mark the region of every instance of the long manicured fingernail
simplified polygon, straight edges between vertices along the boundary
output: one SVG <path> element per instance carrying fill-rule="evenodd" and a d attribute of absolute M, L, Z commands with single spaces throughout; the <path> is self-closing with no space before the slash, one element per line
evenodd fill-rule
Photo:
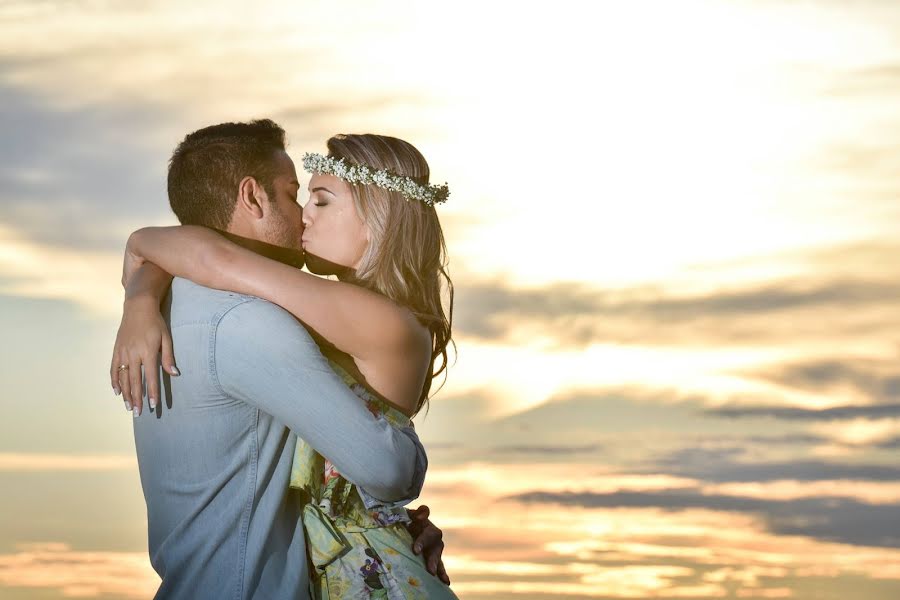
<path fill-rule="evenodd" d="M 132 403 L 128 401 L 125 401 L 124 404 L 127 411 L 132 411 Z"/>
<path fill-rule="evenodd" d="M 180 376 L 180 371 L 174 366 L 172 366 L 170 370 L 170 373 L 175 376 Z"/>
<path fill-rule="evenodd" d="M 149 400 L 149 402 L 151 409 L 155 409 L 156 407 L 157 402 L 156 402 L 155 398 L 150 397 Z"/>
<path fill-rule="evenodd" d="M 121 394 L 121 390 L 119 388 L 113 387 L 114 394 L 117 396 L 118 396 Z"/>
<path fill-rule="evenodd" d="M 140 408 L 136 407 L 134 407 L 133 413 L 133 417 L 137 419 L 140 415 Z"/>

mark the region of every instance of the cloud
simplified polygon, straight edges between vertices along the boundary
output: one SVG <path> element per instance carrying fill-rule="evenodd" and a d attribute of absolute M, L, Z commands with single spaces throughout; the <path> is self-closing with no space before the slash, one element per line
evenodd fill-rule
<path fill-rule="evenodd" d="M 871 446 L 890 440 L 900 434 L 900 418 L 893 418 L 872 420 L 864 418 L 858 418 L 847 421 L 818 423 L 809 426 L 812 430 L 828 437 L 832 440 L 849 448 Z"/>
<path fill-rule="evenodd" d="M 213 123 L 266 116 L 275 118 L 288 131 L 288 150 L 301 152 L 314 144 L 321 149 L 327 137 L 344 130 L 363 114 L 371 122 L 380 111 L 397 110 L 423 103 L 417 97 L 381 95 L 368 100 L 365 94 L 358 95 L 355 103 L 333 103 L 307 95 L 295 100 L 286 108 L 256 100 L 253 110 L 211 112 L 195 98 L 160 103 L 141 93 L 125 102 L 112 96 L 60 107 L 58 95 L 24 83 L 13 83 L 21 70 L 67 70 L 71 56 L 57 59 L 0 58 L 0 74 L 8 75 L 0 85 L 0 125 L 4 142 L 0 148 L 0 222 L 22 236 L 37 243 L 76 250 L 121 252 L 128 234 L 140 226 L 177 223 L 168 206 L 166 186 L 167 162 L 174 148 L 188 132 Z M 143 82 L 130 78 L 127 85 L 172 89 L 169 82 Z M 117 60 L 113 56 L 92 48 L 94 66 Z M 235 76 L 231 70 L 211 69 L 229 78 Z M 64 97 L 77 98 L 76 91 L 68 88 Z M 120 52 L 124 56 L 138 51 L 133 48 Z"/>
<path fill-rule="evenodd" d="M 719 399 L 702 393 L 661 387 L 613 386 L 559 393 L 534 406 L 509 415 L 493 416 L 491 395 L 482 392 L 436 399 L 429 416 L 417 425 L 423 438 L 430 442 L 458 444 L 442 454 L 441 460 L 466 461 L 488 453 L 513 461 L 526 459 L 538 462 L 554 462 L 563 458 L 576 463 L 595 461 L 600 454 L 604 464 L 645 473 L 673 473 L 715 481 L 751 481 L 790 478 L 808 480 L 873 478 L 886 481 L 895 479 L 897 472 L 876 453 L 896 443 L 898 407 L 841 407 L 819 410 L 758 404 L 710 406 Z M 826 455 L 834 459 L 841 454 L 852 453 L 859 464 L 827 462 Z M 809 460 L 812 452 L 824 460 Z M 758 400 L 759 394 L 746 401 Z"/>
<path fill-rule="evenodd" d="M 7 453 L 0 453 L 0 472 L 17 471 L 90 471 L 129 470 L 130 471 L 136 469 L 137 463 L 134 455 L 87 455 L 53 454 L 21 453 Z"/>
<path fill-rule="evenodd" d="M 600 451 L 603 447 L 598 444 L 588 444 L 571 446 L 561 445 L 555 446 L 523 445 L 497 446 L 493 448 L 493 452 L 501 453 L 532 454 L 548 456 L 559 456 L 577 454 L 592 454 Z"/>
<path fill-rule="evenodd" d="M 467 460 L 486 453 L 551 462 L 562 458 L 581 463 L 592 460 L 601 452 L 604 464 L 650 472 L 655 469 L 688 468 L 676 462 L 662 464 L 653 460 L 652 456 L 675 456 L 682 461 L 693 446 L 721 460 L 731 448 L 739 454 L 749 453 L 759 460 L 783 459 L 787 455 L 837 443 L 834 433 L 809 431 L 809 422 L 801 420 L 758 418 L 734 418 L 729 412 L 708 407 L 715 399 L 704 394 L 659 387 L 617 386 L 561 393 L 533 407 L 508 415 L 492 416 L 490 397 L 482 392 L 473 395 L 440 398 L 434 402 L 431 413 L 418 427 L 423 439 L 436 442 L 463 441 L 462 446 L 454 449 L 452 461 Z M 853 445 L 870 449 L 888 441 L 891 431 L 878 429 L 876 438 L 858 439 Z M 697 467 L 710 468 L 704 462 Z"/>
<path fill-rule="evenodd" d="M 765 589 L 790 587 L 799 598 L 809 587 L 821 585 L 824 572 L 829 585 L 845 591 L 872 585 L 873 594 L 890 587 L 900 575 L 896 560 L 900 552 L 836 543 L 830 544 L 813 537 L 771 533 L 758 512 L 644 509 L 640 506 L 598 510 L 576 504 L 532 502 L 517 510 L 518 500 L 499 500 L 535 492 L 535 482 L 542 482 L 540 491 L 568 495 L 575 486 L 593 493 L 641 490 L 647 492 L 687 488 L 695 492 L 696 482 L 646 478 L 649 485 L 642 487 L 632 475 L 609 472 L 601 482 L 590 476 L 595 469 L 559 470 L 473 464 L 471 468 L 453 473 L 434 472 L 443 483 L 439 496 L 428 499 L 433 515 L 453 524 L 445 533 L 454 583 L 478 582 L 478 586 L 500 590 L 513 581 L 531 584 L 531 591 L 521 590 L 521 597 L 542 597 L 550 580 L 541 574 L 550 571 L 565 575 L 552 581 L 584 584 L 581 573 L 601 573 L 627 566 L 682 566 L 693 570 L 694 577 L 678 577 L 657 593 L 633 590 L 632 597 L 672 597 L 703 581 L 722 583 L 732 593 L 739 588 Z M 807 497 L 826 492 L 823 488 L 805 491 Z M 715 495 L 741 495 L 723 491 Z M 897 503 L 896 489 L 890 501 Z M 756 498 L 771 499 L 761 492 Z M 476 485 L 463 485 L 467 479 Z M 526 518 L 513 518 L 521 512 Z"/>
<path fill-rule="evenodd" d="M 812 434 L 821 438 L 821 444 L 836 444 L 844 445 L 846 450 L 852 447 L 875 447 L 888 448 L 900 432 L 900 403 L 863 406 L 840 406 L 823 409 L 812 409 L 792 407 L 766 406 L 729 406 L 706 409 L 704 414 L 724 418 L 763 421 L 790 421 L 803 423 L 811 430 Z"/>
<path fill-rule="evenodd" d="M 831 174 L 841 174 L 865 182 L 857 185 L 866 187 L 866 195 L 868 202 L 885 209 L 893 208 L 896 215 L 896 205 L 890 206 L 889 199 L 895 198 L 899 188 L 893 175 L 900 166 L 900 145 L 889 142 L 878 142 L 866 140 L 865 142 L 849 141 L 833 145 L 824 150 L 818 164 L 822 170 Z M 900 130 L 896 123 L 887 127 L 894 130 L 893 134 L 885 134 L 884 140 L 895 140 Z M 900 67 L 893 76 L 900 76 Z"/>
<path fill-rule="evenodd" d="M 849 498 L 835 497 L 770 500 L 724 495 L 703 494 L 693 489 L 674 489 L 657 492 L 636 492 L 622 491 L 611 493 L 542 492 L 538 491 L 512 496 L 508 498 L 524 503 L 550 503 L 591 508 L 657 508 L 673 511 L 697 509 L 760 514 L 774 533 L 785 535 L 804 535 L 828 541 L 867 546 L 900 548 L 900 504 L 870 504 Z"/>
<path fill-rule="evenodd" d="M 120 252 L 128 233 L 141 225 L 161 222 L 170 215 L 164 185 L 169 149 L 148 149 L 143 136 L 145 127 L 150 127 L 161 115 L 127 106 L 62 110 L 48 106 L 38 95 L 0 83 L 0 127 L 4 132 L 4 142 L 0 150 L 0 186 L 5 200 L 0 205 L 0 219 L 6 227 L 31 240 L 44 244 L 71 249 Z"/>
<path fill-rule="evenodd" d="M 700 395 L 682 394 L 672 390 L 646 389 L 624 386 L 619 388 L 590 391 L 578 391 L 557 396 L 538 406 L 510 416 L 495 420 L 491 425 L 494 430 L 518 430 L 533 436 L 548 432 L 573 434 L 579 431 L 592 431 L 598 434 L 645 430 L 664 423 L 670 433 L 700 429 L 696 420 L 703 400 Z"/>
<path fill-rule="evenodd" d="M 793 342 L 854 334 L 881 336 L 885 327 L 900 324 L 895 312 L 886 309 L 900 294 L 900 285 L 889 279 L 876 277 L 868 281 L 857 278 L 786 280 L 686 296 L 669 291 L 642 287 L 613 291 L 589 287 L 583 283 L 557 284 L 536 288 L 513 287 L 500 281 L 460 284 L 454 324 L 457 332 L 478 339 L 507 341 L 533 338 L 535 333 L 558 340 L 559 345 L 581 347 L 596 343 L 659 344 L 687 347 L 731 343 L 767 343 L 791 336 Z M 832 326 L 824 331 L 820 324 L 827 313 Z"/>
<path fill-rule="evenodd" d="M 782 385 L 815 392 L 845 392 L 849 389 L 869 403 L 889 404 L 900 399 L 900 370 L 898 370 L 896 356 L 889 359 L 859 358 L 852 356 L 843 356 L 785 363 L 747 372 L 748 376 L 753 376 Z M 894 408 L 868 407 L 874 415 L 893 416 L 900 414 L 896 411 L 900 404 L 893 404 Z M 823 419 L 842 418 L 843 409 L 835 408 L 828 411 L 820 411 Z M 847 417 L 866 416 L 864 407 L 846 407 Z M 794 417 L 784 416 L 781 418 L 801 418 L 802 410 Z"/>
<path fill-rule="evenodd" d="M 147 553 L 140 552 L 75 551 L 65 543 L 52 542 L 20 545 L 18 553 L 0 554 L 0 585 L 7 587 L 41 588 L 57 590 L 65 597 L 92 597 L 110 595 L 122 598 L 149 598 L 155 593 L 159 585 L 159 578 L 152 569 Z"/>
<path fill-rule="evenodd" d="M 885 405 L 863 406 L 842 406 L 825 409 L 811 409 L 770 406 L 726 407 L 706 409 L 705 413 L 712 416 L 731 418 L 768 418 L 803 421 L 831 421 L 861 418 L 874 419 L 900 417 L 900 404 L 889 404 Z"/>
<path fill-rule="evenodd" d="M 900 76 L 900 63 L 892 62 L 882 62 L 876 64 L 833 74 L 832 83 L 828 90 L 829 94 L 841 96 L 875 95 L 882 97 L 889 93 L 900 93 L 900 84 L 897 83 Z"/>
<path fill-rule="evenodd" d="M 772 435 L 761 435 L 747 436 L 742 438 L 744 442 L 762 445 L 819 445 L 830 441 L 828 437 L 810 434 L 798 433 L 796 434 Z M 717 438 L 720 442 L 727 441 L 732 444 L 735 440 L 734 436 L 721 436 Z"/>
<path fill-rule="evenodd" d="M 74 252 L 34 242 L 0 225 L 0 293 L 3 300 L 14 301 L 15 297 L 50 299 L 65 301 L 74 301 L 98 314 L 119 315 L 121 311 L 122 288 L 120 283 L 122 259 L 120 252 L 88 251 Z"/>
<path fill-rule="evenodd" d="M 555 572 L 564 576 L 563 581 L 542 581 L 536 576 L 543 573 L 548 565 L 534 565 L 526 563 L 498 563 L 499 569 L 491 570 L 491 565 L 482 565 L 476 573 L 514 576 L 515 580 L 483 581 L 462 581 L 453 585 L 455 591 L 470 597 L 474 594 L 489 594 L 492 598 L 503 593 L 529 598 L 560 597 L 635 598 L 685 598 L 720 597 L 726 594 L 726 588 L 718 583 L 686 584 L 684 580 L 695 575 L 695 570 L 689 566 L 666 565 L 628 565 L 616 567 L 585 565 L 591 572 L 576 568 L 582 565 L 557 566 Z M 463 572 L 469 572 L 467 563 L 460 563 Z M 529 580 L 522 575 L 533 575 L 535 580 Z M 451 560 L 448 570 L 455 565 Z"/>
<path fill-rule="evenodd" d="M 587 390 L 578 390 L 557 395 L 530 409 L 490 421 L 487 428 L 493 436 L 503 436 L 511 444 L 548 445 L 553 446 L 603 444 L 608 459 L 616 453 L 627 440 L 640 441 L 640 447 L 646 450 L 662 447 L 669 451 L 679 450 L 687 442 L 714 446 L 719 453 L 724 448 L 754 444 L 761 447 L 771 445 L 788 446 L 826 443 L 830 438 L 797 429 L 806 424 L 789 422 L 773 424 L 762 420 L 737 420 L 708 406 L 716 399 L 703 393 L 673 389 L 632 386 L 621 386 Z"/>
<path fill-rule="evenodd" d="M 890 464 L 841 463 L 803 459 L 787 461 L 759 462 L 743 462 L 737 459 L 747 451 L 743 445 L 736 445 L 730 448 L 684 448 L 667 454 L 650 463 L 646 468 L 649 472 L 674 474 L 711 482 L 742 482 L 787 480 L 808 481 L 841 480 L 862 480 L 891 482 L 900 481 L 900 467 Z M 736 437 L 733 441 L 737 444 L 741 441 Z"/>
<path fill-rule="evenodd" d="M 427 414 L 418 415 L 414 423 L 421 438 L 441 444 L 457 444 L 462 443 L 469 445 L 479 441 L 486 415 L 490 413 L 494 400 L 483 391 L 474 390 L 469 392 L 448 396 L 441 394 L 431 400 Z"/>

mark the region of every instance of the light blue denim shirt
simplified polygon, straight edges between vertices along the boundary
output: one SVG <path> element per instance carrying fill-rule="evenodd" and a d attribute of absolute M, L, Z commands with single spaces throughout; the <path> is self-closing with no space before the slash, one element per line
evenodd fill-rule
<path fill-rule="evenodd" d="M 180 377 L 161 376 L 162 399 L 157 408 L 134 419 L 134 431 L 141 481 L 147 506 L 150 559 L 162 581 L 156 597 L 170 599 L 292 599 L 309 597 L 309 577 L 299 498 L 288 486 L 297 435 L 333 462 L 342 475 L 368 492 L 362 494 L 370 505 L 375 497 L 386 502 L 408 502 L 419 495 L 427 466 L 426 455 L 413 429 L 398 430 L 372 414 L 335 374 L 304 327 L 282 308 L 255 297 L 209 289 L 180 278 L 174 280 L 167 310 Z"/>

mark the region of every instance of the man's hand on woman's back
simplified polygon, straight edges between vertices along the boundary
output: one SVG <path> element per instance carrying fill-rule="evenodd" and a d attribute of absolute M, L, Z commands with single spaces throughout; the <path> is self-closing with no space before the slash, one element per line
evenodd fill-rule
<path fill-rule="evenodd" d="M 442 530 L 438 528 L 429 520 L 430 510 L 427 505 L 423 505 L 414 510 L 406 510 L 413 521 L 406 526 L 414 539 L 413 550 L 416 554 L 422 554 L 426 562 L 426 569 L 449 586 L 450 582 L 441 557 L 444 547 L 442 536 Z"/>

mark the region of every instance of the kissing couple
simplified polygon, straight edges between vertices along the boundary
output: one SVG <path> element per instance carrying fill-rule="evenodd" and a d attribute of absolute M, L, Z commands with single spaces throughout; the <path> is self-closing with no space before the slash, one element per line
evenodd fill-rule
<path fill-rule="evenodd" d="M 409 142 L 383 135 L 336 135 L 327 141 L 328 155 L 305 154 L 302 166 L 311 174 L 308 202 L 301 208 L 296 167 L 285 150 L 285 131 L 271 120 L 213 125 L 187 135 L 171 155 L 168 172 L 168 198 L 181 226 L 143 228 L 128 237 L 123 268 L 124 308 L 110 366 L 111 387 L 133 414 L 134 439 L 147 511 L 150 560 L 161 580 L 156 599 L 454 598 L 442 560 L 442 532 L 429 519 L 428 507 L 404 508 L 422 492 L 428 458 L 410 420 L 428 403 L 433 380 L 446 370 L 453 308 L 452 284 L 446 270 L 446 246 L 435 206 L 448 198 L 447 186 L 430 185 L 428 163 Z M 441 293 L 449 295 L 449 309 L 444 311 Z"/>

